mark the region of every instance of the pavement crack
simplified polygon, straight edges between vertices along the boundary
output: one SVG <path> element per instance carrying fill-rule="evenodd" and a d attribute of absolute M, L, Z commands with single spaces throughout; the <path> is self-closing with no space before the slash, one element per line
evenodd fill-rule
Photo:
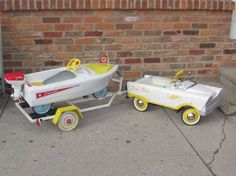
<path fill-rule="evenodd" d="M 205 162 L 205 161 L 198 151 L 197 150 L 193 145 L 191 142 L 183 132 L 180 128 L 174 121 L 164 108 L 162 108 L 165 114 L 166 114 L 173 124 L 184 138 L 189 145 L 199 158 L 211 174 L 213 176 L 217 176 L 209 165 L 209 164 Z M 224 122 L 222 126 L 224 127 L 225 124 L 225 120 L 224 118 Z M 224 132 L 224 128 L 223 127 L 222 133 L 225 134 Z M 222 142 L 223 144 L 223 141 Z"/>
<path fill-rule="evenodd" d="M 215 151 L 214 150 L 213 156 L 211 161 L 207 163 L 208 167 L 211 168 L 210 164 L 211 166 L 212 164 L 215 160 L 216 155 L 219 153 L 225 140 L 226 140 L 225 126 L 227 118 L 225 115 L 221 128 L 222 138 L 220 141 L 219 146 Z"/>

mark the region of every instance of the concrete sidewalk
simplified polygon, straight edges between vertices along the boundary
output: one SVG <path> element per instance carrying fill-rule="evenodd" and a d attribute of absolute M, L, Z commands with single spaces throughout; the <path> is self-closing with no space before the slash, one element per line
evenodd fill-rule
<path fill-rule="evenodd" d="M 21 175 L 28 176 L 41 176 L 45 175 L 56 176 L 78 175 L 87 176 L 141 176 L 145 175 L 150 176 L 214 176 L 234 176 L 236 172 L 236 117 L 232 117 L 226 118 L 221 112 L 217 110 L 210 115 L 202 119 L 198 125 L 192 127 L 184 125 L 179 115 L 174 111 L 157 106 L 151 106 L 148 111 L 142 113 L 137 111 L 133 108 L 131 100 L 127 100 L 120 98 L 109 108 L 84 113 L 85 118 L 79 126 L 74 130 L 70 132 L 62 132 L 55 126 L 50 121 L 44 122 L 40 128 L 28 122 L 16 108 L 12 102 L 9 102 L 0 120 L 0 176 L 17 176 Z"/>

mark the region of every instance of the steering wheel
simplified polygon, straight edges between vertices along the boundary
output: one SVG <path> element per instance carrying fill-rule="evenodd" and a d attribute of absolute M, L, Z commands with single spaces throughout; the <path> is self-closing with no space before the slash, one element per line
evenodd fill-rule
<path fill-rule="evenodd" d="M 80 63 L 80 59 L 76 58 L 74 58 L 70 60 L 66 67 L 66 70 L 71 70 L 69 71 L 75 72 L 79 69 L 81 61 Z"/>
<path fill-rule="evenodd" d="M 170 85 L 172 83 L 174 83 L 178 80 L 181 80 L 181 77 L 185 74 L 185 70 L 181 70 L 179 71 L 175 74 L 175 75 L 174 79 L 170 81 Z"/>
<path fill-rule="evenodd" d="M 175 75 L 175 79 L 177 80 L 181 78 L 185 73 L 185 70 L 182 70 L 178 71 Z"/>

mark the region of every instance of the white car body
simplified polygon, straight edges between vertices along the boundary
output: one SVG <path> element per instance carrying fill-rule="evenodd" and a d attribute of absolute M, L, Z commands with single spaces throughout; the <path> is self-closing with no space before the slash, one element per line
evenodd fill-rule
<path fill-rule="evenodd" d="M 171 83 L 172 79 L 157 76 L 145 75 L 144 77 L 134 82 L 127 82 L 128 97 L 140 97 L 145 100 L 149 103 L 151 103 L 167 107 L 173 109 L 178 110 L 185 107 L 191 107 L 197 109 L 200 113 L 200 115 L 204 116 L 210 113 L 216 109 L 220 104 L 220 100 L 219 95 L 222 89 L 217 87 L 209 86 L 201 84 L 198 84 L 190 80 L 182 81 L 179 80 Z"/>

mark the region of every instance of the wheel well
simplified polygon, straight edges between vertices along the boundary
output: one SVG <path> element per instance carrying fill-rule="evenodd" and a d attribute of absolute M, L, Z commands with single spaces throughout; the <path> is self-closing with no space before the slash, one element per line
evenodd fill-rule
<path fill-rule="evenodd" d="M 190 108 L 194 108 L 192 106 L 183 106 L 183 107 L 181 107 L 180 109 L 177 110 L 177 112 L 183 112 L 185 110 Z M 194 109 L 195 109 L 195 108 Z"/>

